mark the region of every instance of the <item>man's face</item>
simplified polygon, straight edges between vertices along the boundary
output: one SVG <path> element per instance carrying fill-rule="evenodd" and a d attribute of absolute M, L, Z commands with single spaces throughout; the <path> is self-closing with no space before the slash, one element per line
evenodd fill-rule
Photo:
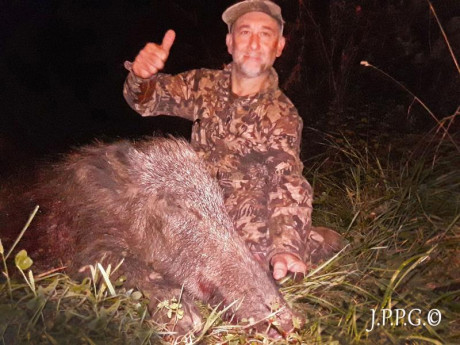
<path fill-rule="evenodd" d="M 228 48 L 228 52 L 232 55 L 235 67 L 239 73 L 246 77 L 251 78 L 257 77 L 266 73 L 272 66 L 276 58 L 280 56 L 285 44 L 285 39 L 281 35 L 279 25 L 275 19 L 263 12 L 250 12 L 243 15 L 233 24 L 232 31 L 226 36 L 226 43 Z"/>

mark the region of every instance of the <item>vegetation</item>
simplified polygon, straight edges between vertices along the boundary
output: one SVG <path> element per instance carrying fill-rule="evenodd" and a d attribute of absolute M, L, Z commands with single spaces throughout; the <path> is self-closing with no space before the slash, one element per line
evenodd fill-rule
<path fill-rule="evenodd" d="M 203 340 L 211 344 L 279 343 L 334 344 L 440 344 L 457 343 L 460 338 L 460 281 L 458 277 L 460 266 L 459 244 L 460 192 L 460 178 L 452 167 L 460 166 L 458 151 L 448 141 L 418 147 L 411 151 L 394 152 L 389 148 L 370 146 L 344 136 L 330 136 L 326 154 L 314 158 L 316 164 L 306 173 L 317 191 L 314 222 L 339 229 L 349 241 L 348 247 L 326 263 L 312 269 L 301 282 L 288 279 L 282 282 L 282 290 L 286 297 L 307 320 L 306 325 L 286 340 L 267 339 L 261 334 L 248 335 L 241 326 L 228 325 L 220 320 L 218 311 L 203 308 L 208 315 L 204 333 L 175 340 L 191 344 Z M 125 289 L 109 279 L 112 269 L 96 265 L 92 269 L 92 278 L 77 283 L 62 273 L 52 272 L 37 274 L 25 252 L 21 251 L 15 258 L 16 269 L 23 274 L 14 279 L 9 278 L 6 264 L 3 269 L 5 278 L 0 285 L 0 344 L 28 344 L 150 344 L 173 339 L 162 328 L 151 321 L 146 308 L 147 302 L 139 292 Z M 426 326 L 413 326 L 405 316 L 406 325 L 395 324 L 396 308 L 408 313 L 413 309 L 421 309 L 412 314 L 411 323 L 425 322 Z M 383 326 L 372 328 L 372 309 L 382 322 L 383 309 L 393 309 L 393 317 Z M 168 301 L 158 307 L 170 309 L 171 317 L 180 317 L 180 302 Z M 4 263 L 13 260 L 5 248 L 0 248 Z M 435 308 L 441 315 L 432 314 L 431 327 L 428 323 L 428 312 Z"/>

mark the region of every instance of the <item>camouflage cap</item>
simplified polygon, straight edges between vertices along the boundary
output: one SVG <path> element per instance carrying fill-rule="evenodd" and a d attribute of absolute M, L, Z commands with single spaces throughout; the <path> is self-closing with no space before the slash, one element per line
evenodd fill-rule
<path fill-rule="evenodd" d="M 278 5 L 271 1 L 267 0 L 244 0 L 233 5 L 226 9 L 222 15 L 222 19 L 228 26 L 229 32 L 233 24 L 238 18 L 247 13 L 252 12 L 262 12 L 267 14 L 274 18 L 280 25 L 281 29 L 283 29 L 284 21 L 281 13 L 281 9 Z"/>

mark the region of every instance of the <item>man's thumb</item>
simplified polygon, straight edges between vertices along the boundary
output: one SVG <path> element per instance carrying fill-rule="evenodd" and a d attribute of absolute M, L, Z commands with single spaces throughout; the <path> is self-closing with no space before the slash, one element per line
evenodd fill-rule
<path fill-rule="evenodd" d="M 176 33 L 172 30 L 168 30 L 165 34 L 162 42 L 161 47 L 165 50 L 169 52 L 170 49 L 174 42 Z"/>

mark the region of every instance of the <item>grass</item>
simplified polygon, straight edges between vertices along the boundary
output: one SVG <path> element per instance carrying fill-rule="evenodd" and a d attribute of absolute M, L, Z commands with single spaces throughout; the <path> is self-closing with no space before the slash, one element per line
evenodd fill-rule
<path fill-rule="evenodd" d="M 286 278 L 281 289 L 288 301 L 308 319 L 306 325 L 288 339 L 274 340 L 259 334 L 248 335 L 243 326 L 229 325 L 220 320 L 221 312 L 202 307 L 207 315 L 205 329 L 201 334 L 186 336 L 175 341 L 187 344 L 202 342 L 213 344 L 368 344 L 458 344 L 460 340 L 460 225 L 460 178 L 458 172 L 460 156 L 454 146 L 447 141 L 406 152 L 364 144 L 342 136 L 331 136 L 325 153 L 314 158 L 307 175 L 316 192 L 314 223 L 338 229 L 350 243 L 345 250 L 313 270 L 299 283 Z M 110 281 L 111 268 L 94 265 L 91 278 L 78 283 L 61 273 L 33 274 L 26 256 L 21 257 L 15 260 L 16 266 L 23 274 L 16 279 L 4 278 L 0 285 L 0 344 L 155 344 L 170 339 L 160 325 L 155 325 L 149 318 L 146 301 L 139 292 L 125 289 Z M 396 309 L 408 313 L 415 308 L 421 310 L 412 315 L 411 323 L 425 322 L 425 326 L 410 325 L 405 317 L 406 325 L 396 324 Z M 372 309 L 382 322 L 382 311 L 388 313 L 391 308 L 393 315 L 384 326 L 372 328 Z M 431 326 L 427 323 L 429 311 L 439 310 L 441 317 L 440 324 Z M 167 305 L 173 309 L 172 316 L 179 315 L 180 304 Z"/>

